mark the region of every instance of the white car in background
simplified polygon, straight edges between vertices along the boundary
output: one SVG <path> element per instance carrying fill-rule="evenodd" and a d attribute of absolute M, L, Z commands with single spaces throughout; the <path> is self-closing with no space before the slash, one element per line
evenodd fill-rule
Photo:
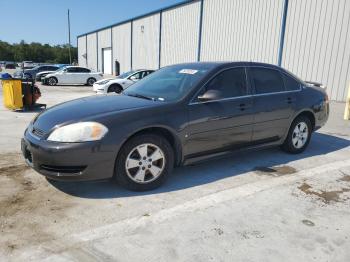
<path fill-rule="evenodd" d="M 118 76 L 119 77 L 113 78 L 105 79 L 95 82 L 93 86 L 93 91 L 98 93 L 101 94 L 109 93 L 111 92 L 120 93 L 134 83 L 140 80 L 150 74 L 154 72 L 154 70 L 147 70 L 143 69 L 141 70 L 135 70 L 129 71 Z"/>
<path fill-rule="evenodd" d="M 102 79 L 103 78 L 103 74 L 98 72 L 92 72 L 90 69 L 82 67 L 76 66 L 67 66 L 59 70 L 58 70 L 52 73 L 48 74 L 43 78 L 42 79 L 42 83 L 47 85 L 54 86 L 58 84 L 71 84 L 88 85 L 92 86 L 95 82 Z"/>

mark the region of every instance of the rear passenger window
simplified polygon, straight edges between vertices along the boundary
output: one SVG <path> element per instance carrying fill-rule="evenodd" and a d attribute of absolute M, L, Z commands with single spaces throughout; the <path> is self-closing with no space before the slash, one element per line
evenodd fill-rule
<path fill-rule="evenodd" d="M 284 79 L 285 83 L 286 90 L 289 91 L 293 91 L 300 90 L 300 83 L 293 78 L 285 74 L 283 74 Z"/>
<path fill-rule="evenodd" d="M 280 92 L 285 91 L 284 83 L 281 74 L 276 70 L 264 68 L 253 68 L 251 69 L 252 79 L 255 86 L 255 90 L 256 94 L 262 94 Z"/>
<path fill-rule="evenodd" d="M 221 98 L 230 98 L 235 97 L 244 96 L 248 94 L 247 89 L 246 76 L 244 68 L 235 68 L 226 70 L 218 75 L 210 81 L 203 92 L 203 93 L 209 90 L 215 90 L 220 91 Z"/>

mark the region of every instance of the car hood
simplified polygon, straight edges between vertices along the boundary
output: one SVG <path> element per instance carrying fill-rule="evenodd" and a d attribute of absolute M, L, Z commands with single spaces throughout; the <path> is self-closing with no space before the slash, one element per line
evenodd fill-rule
<path fill-rule="evenodd" d="M 55 71 L 42 71 L 36 74 L 39 75 L 51 73 Z"/>
<path fill-rule="evenodd" d="M 149 107 L 158 102 L 124 95 L 104 95 L 102 96 L 91 96 L 70 101 L 54 106 L 40 114 L 35 118 L 33 123 L 34 127 L 46 133 L 56 126 L 58 126 L 76 122 L 84 121 L 87 119 L 94 121 L 92 119 L 106 113 L 117 112 L 134 108 L 140 108 Z"/>
<path fill-rule="evenodd" d="M 52 72 L 51 72 L 44 77 L 48 77 L 46 78 L 53 76 L 54 76 L 58 73 Z"/>
<path fill-rule="evenodd" d="M 104 81 L 108 80 L 109 81 L 116 80 L 116 78 L 104 78 L 106 79 L 101 79 L 101 80 L 94 82 L 97 84 L 98 84 Z"/>

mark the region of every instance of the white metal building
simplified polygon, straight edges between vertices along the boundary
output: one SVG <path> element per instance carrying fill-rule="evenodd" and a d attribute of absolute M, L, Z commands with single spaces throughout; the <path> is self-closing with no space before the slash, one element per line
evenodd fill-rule
<path fill-rule="evenodd" d="M 202 61 L 256 61 L 277 64 L 291 71 L 304 79 L 321 82 L 327 86 L 329 95 L 332 100 L 344 101 L 350 82 L 350 0 L 195 0 L 185 2 L 78 36 L 77 40 L 79 65 L 109 74 L 115 74 L 116 70 L 115 60 L 119 62 L 120 72 L 141 68 L 157 69 L 170 64 L 185 62 Z"/>

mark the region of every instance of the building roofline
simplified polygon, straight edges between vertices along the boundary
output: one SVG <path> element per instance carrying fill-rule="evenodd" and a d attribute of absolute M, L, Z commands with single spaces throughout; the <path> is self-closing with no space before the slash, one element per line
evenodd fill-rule
<path fill-rule="evenodd" d="M 78 38 L 101 31 L 107 29 L 113 28 L 113 27 L 128 23 L 133 21 L 136 20 L 144 18 L 148 16 L 154 15 L 158 13 L 163 12 L 182 6 L 200 1 L 202 0 L 185 0 L 175 4 L 149 12 L 145 14 L 134 17 L 130 19 L 124 20 L 101 28 L 78 35 L 77 38 Z"/>

